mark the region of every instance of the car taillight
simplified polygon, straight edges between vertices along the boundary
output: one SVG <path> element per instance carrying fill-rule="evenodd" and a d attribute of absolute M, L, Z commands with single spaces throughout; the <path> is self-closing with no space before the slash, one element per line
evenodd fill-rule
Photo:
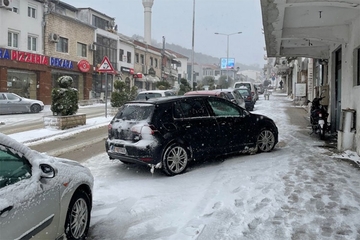
<path fill-rule="evenodd" d="M 108 124 L 108 138 L 111 139 L 113 138 L 115 133 L 114 132 L 112 128 L 112 124 L 110 124 L 112 123 Z"/>
<path fill-rule="evenodd" d="M 135 134 L 143 136 L 141 137 L 152 135 L 157 131 L 153 125 L 144 125 L 140 126 L 133 126 L 131 129 L 131 131 Z"/>
<path fill-rule="evenodd" d="M 112 130 L 112 124 L 109 124 L 108 127 L 108 133 L 110 134 Z"/>
<path fill-rule="evenodd" d="M 251 92 L 251 95 L 254 96 L 254 92 Z"/>

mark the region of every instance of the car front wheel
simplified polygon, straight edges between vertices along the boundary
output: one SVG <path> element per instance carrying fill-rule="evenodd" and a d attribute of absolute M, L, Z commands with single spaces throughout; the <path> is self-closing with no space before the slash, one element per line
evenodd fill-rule
<path fill-rule="evenodd" d="M 187 167 L 189 159 L 189 155 L 187 151 L 183 146 L 176 143 L 167 147 L 163 156 L 162 162 L 163 170 L 167 175 L 172 176 L 178 174 L 179 174 L 185 171 Z"/>
<path fill-rule="evenodd" d="M 32 113 L 36 113 L 40 112 L 41 108 L 41 106 L 37 104 L 33 104 L 35 105 L 32 105 L 30 109 Z"/>
<path fill-rule="evenodd" d="M 65 231 L 67 239 L 76 240 L 81 240 L 85 239 L 89 229 L 90 219 L 90 201 L 89 197 L 85 192 L 81 191 L 77 191 L 71 199 L 67 214 L 65 226 Z"/>
<path fill-rule="evenodd" d="M 272 151 L 275 146 L 275 137 L 274 133 L 270 130 L 266 129 L 262 129 L 259 134 L 257 138 L 257 147 L 259 152 L 268 152 Z"/>

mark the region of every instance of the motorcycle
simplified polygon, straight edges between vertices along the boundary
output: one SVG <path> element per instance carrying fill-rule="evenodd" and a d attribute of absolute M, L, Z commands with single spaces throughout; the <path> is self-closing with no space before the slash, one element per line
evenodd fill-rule
<path fill-rule="evenodd" d="M 312 131 L 310 135 L 314 133 L 318 134 L 320 139 L 323 140 L 325 139 L 325 134 L 330 128 L 328 123 L 327 120 L 329 114 L 328 114 L 326 109 L 320 102 L 324 97 L 320 95 L 320 97 L 316 98 L 314 98 L 312 102 L 310 101 L 312 104 L 310 112 L 310 122 L 312 127 Z"/>

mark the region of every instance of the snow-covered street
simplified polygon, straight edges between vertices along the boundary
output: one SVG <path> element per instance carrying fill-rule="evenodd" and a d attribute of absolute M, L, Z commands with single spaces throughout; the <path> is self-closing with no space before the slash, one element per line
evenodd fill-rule
<path fill-rule="evenodd" d="M 318 146 L 322 144 L 316 137 L 309 136 L 309 132 L 289 124 L 288 117 L 285 113 L 286 108 L 295 107 L 285 96 L 272 96 L 270 101 L 258 100 L 254 112 L 264 114 L 274 119 L 280 129 L 280 141 L 273 152 L 254 155 L 245 155 L 221 159 L 210 159 L 206 162 L 193 164 L 185 174 L 173 177 L 166 177 L 158 170 L 152 175 L 148 168 L 126 165 L 116 161 L 109 161 L 105 152 L 85 162 L 95 176 L 94 204 L 90 239 L 237 239 L 355 239 L 360 237 L 360 187 L 359 170 L 348 162 L 337 159 L 338 155 Z"/>
<path fill-rule="evenodd" d="M 167 177 L 158 169 L 152 175 L 149 168 L 123 164 L 118 161 L 109 161 L 105 150 L 84 163 L 91 171 L 95 179 L 91 225 L 89 239 L 161 239 L 184 240 L 199 239 L 302 239 L 360 239 L 360 185 L 359 170 L 356 163 L 360 158 L 354 153 L 349 151 L 339 154 L 322 147 L 324 142 L 313 136 L 309 136 L 310 130 L 304 126 L 296 126 L 290 123 L 289 117 L 286 111 L 290 108 L 302 108 L 294 105 L 286 96 L 273 94 L 268 102 L 263 97 L 256 103 L 254 113 L 264 114 L 274 119 L 279 129 L 279 142 L 273 152 L 253 155 L 242 155 L 193 163 L 185 173 L 172 177 Z M 14 138 L 30 142 L 32 133 L 13 134 Z M 105 124 L 104 118 L 88 121 L 87 127 L 93 127 L 94 123 Z M 85 130 L 81 127 L 65 134 L 70 134 Z M 345 162 L 339 158 L 350 159 Z M 51 130 L 43 130 L 46 139 L 46 132 Z"/>

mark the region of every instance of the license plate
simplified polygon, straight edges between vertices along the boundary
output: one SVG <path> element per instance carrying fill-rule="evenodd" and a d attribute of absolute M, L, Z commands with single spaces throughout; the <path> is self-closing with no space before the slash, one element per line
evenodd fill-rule
<path fill-rule="evenodd" d="M 122 154 L 126 154 L 127 153 L 125 148 L 123 147 L 116 147 L 112 146 L 111 149 L 111 151 L 116 152 Z"/>

